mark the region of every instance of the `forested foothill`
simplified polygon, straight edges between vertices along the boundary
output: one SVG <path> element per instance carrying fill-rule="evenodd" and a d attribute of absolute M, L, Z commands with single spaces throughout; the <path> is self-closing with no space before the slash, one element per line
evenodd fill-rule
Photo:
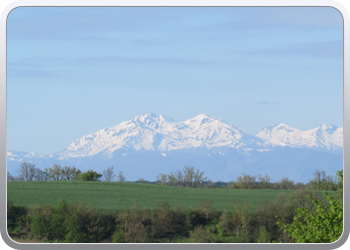
<path fill-rule="evenodd" d="M 273 183 L 267 174 L 254 176 L 243 174 L 237 177 L 235 181 L 218 185 L 205 177 L 203 172 L 193 167 L 185 166 L 182 170 L 165 174 L 157 174 L 155 185 L 159 190 L 169 186 L 175 189 L 191 190 L 197 188 L 206 190 L 214 188 L 229 190 L 234 189 L 264 189 L 269 192 L 276 190 L 295 190 L 290 192 L 280 192 L 274 200 L 262 198 L 258 202 L 257 207 L 253 209 L 249 202 L 241 201 L 232 202 L 230 209 L 218 210 L 211 199 L 203 199 L 196 207 L 190 206 L 184 206 L 181 202 L 171 206 L 170 202 L 159 202 L 152 208 L 145 208 L 136 202 L 132 207 L 120 210 L 112 209 L 97 209 L 88 204 L 69 202 L 63 200 L 57 201 L 56 205 L 39 205 L 34 202 L 26 206 L 15 205 L 9 196 L 7 206 L 7 226 L 9 235 L 15 239 L 23 239 L 38 240 L 44 242 L 101 243 L 242 243 L 328 243 L 336 241 L 341 235 L 343 230 L 343 170 L 337 172 L 337 177 L 327 176 L 324 171 L 315 170 L 313 178 L 309 183 L 295 183 L 287 177 Z M 45 181 L 77 182 L 81 181 L 110 182 L 117 176 L 117 182 L 126 182 L 126 177 L 121 172 L 116 176 L 111 166 L 101 174 L 91 170 L 84 172 L 72 167 L 54 165 L 51 169 L 37 170 L 31 163 L 22 163 L 20 167 L 20 173 L 18 177 L 13 177 L 8 174 L 8 181 L 37 181 L 45 184 Z M 141 178 L 135 185 L 152 185 L 147 181 Z M 328 195 L 325 191 L 331 191 L 335 195 Z"/>

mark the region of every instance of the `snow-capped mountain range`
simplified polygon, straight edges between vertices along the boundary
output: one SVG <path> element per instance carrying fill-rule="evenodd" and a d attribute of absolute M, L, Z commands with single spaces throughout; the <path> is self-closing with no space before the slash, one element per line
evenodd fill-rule
<path fill-rule="evenodd" d="M 258 147 L 262 145 L 263 141 L 256 137 L 249 135 L 243 130 L 235 127 L 224 121 L 202 114 L 183 122 L 176 122 L 172 119 L 162 115 L 147 114 L 136 117 L 129 121 L 123 122 L 114 127 L 103 129 L 95 133 L 84 136 L 71 143 L 64 152 L 59 153 L 59 159 L 90 156 L 103 152 L 104 155 L 111 156 L 116 150 L 124 148 L 130 150 L 151 150 L 164 151 L 203 147 L 207 148 L 224 147 L 230 147 L 236 149 Z"/>
<path fill-rule="evenodd" d="M 225 147 L 245 150 L 258 150 L 269 149 L 274 146 L 320 149 L 335 150 L 340 150 L 343 146 L 343 127 L 339 128 L 333 125 L 321 125 L 318 127 L 310 130 L 304 131 L 282 124 L 272 125 L 263 129 L 254 136 L 249 134 L 242 129 L 236 127 L 222 120 L 203 114 L 197 116 L 183 122 L 177 122 L 172 119 L 162 115 L 151 114 L 140 115 L 129 121 L 123 122 L 116 126 L 100 130 L 95 133 L 84 136 L 71 143 L 64 151 L 58 154 L 60 159 L 91 156 L 102 152 L 106 156 L 111 156 L 117 149 L 146 150 L 153 150 L 164 151 L 203 147 L 208 149 L 212 148 Z"/>
<path fill-rule="evenodd" d="M 263 129 L 256 134 L 256 136 L 264 140 L 266 146 L 272 145 L 273 146 L 283 146 L 296 147 L 303 148 L 303 147 L 315 149 L 338 150 L 342 150 L 343 146 L 343 127 L 339 127 L 332 125 L 327 125 L 323 124 L 316 128 L 305 131 L 300 130 L 281 123 L 282 124 L 272 125 Z"/>
<path fill-rule="evenodd" d="M 153 158 L 157 155 L 163 157 L 176 154 L 181 158 L 186 151 L 186 157 L 192 159 L 179 164 L 185 165 L 191 162 L 196 163 L 195 159 L 204 155 L 208 156 L 217 154 L 222 155 L 234 155 L 243 157 L 249 162 L 259 161 L 262 153 L 284 149 L 300 149 L 322 152 L 341 156 L 343 147 L 343 128 L 332 125 L 321 125 L 316 128 L 304 131 L 282 124 L 271 125 L 264 128 L 255 135 L 251 135 L 242 129 L 236 127 L 223 120 L 202 114 L 182 122 L 178 122 L 166 116 L 149 113 L 135 117 L 131 120 L 123 122 L 113 127 L 103 129 L 94 133 L 81 137 L 73 142 L 63 151 L 46 156 L 40 154 L 12 151 L 7 153 L 8 166 L 23 161 L 41 162 L 47 164 L 51 162 L 64 162 L 73 163 L 77 165 L 81 162 L 88 165 L 84 159 L 94 159 L 100 167 L 102 162 L 116 163 L 125 162 L 125 156 L 132 156 L 137 158 L 150 152 Z M 196 155 L 199 151 L 204 153 L 200 156 Z M 232 169 L 234 164 L 230 166 L 225 166 Z"/>

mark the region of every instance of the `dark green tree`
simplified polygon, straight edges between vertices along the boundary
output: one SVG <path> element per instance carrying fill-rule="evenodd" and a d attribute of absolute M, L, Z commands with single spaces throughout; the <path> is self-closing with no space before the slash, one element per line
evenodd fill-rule
<path fill-rule="evenodd" d="M 68 166 L 64 166 L 63 168 L 62 166 L 61 172 L 63 180 L 69 181 L 76 180 L 77 180 L 78 175 L 82 172 L 80 170 L 75 168 L 74 166 L 72 167 Z"/>
<path fill-rule="evenodd" d="M 88 170 L 88 171 L 81 173 L 78 175 L 78 180 L 83 181 L 99 181 L 99 180 L 102 176 L 103 175 L 92 170 Z"/>

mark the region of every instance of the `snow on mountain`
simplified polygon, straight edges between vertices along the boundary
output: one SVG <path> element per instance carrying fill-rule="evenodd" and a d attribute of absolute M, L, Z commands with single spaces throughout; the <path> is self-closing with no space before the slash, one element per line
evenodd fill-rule
<path fill-rule="evenodd" d="M 179 149 L 203 147 L 208 148 L 221 147 L 225 146 L 237 149 L 243 147 L 253 147 L 260 140 L 249 135 L 243 130 L 233 126 L 222 120 L 203 114 L 199 115 L 186 121 L 177 123 L 179 129 L 176 130 L 163 139 L 158 150 L 175 150 Z"/>
<path fill-rule="evenodd" d="M 229 182 L 241 173 L 253 174 L 266 172 L 275 180 L 287 175 L 295 181 L 308 182 L 315 168 L 333 173 L 343 167 L 343 128 L 332 125 L 322 125 L 316 128 L 304 131 L 282 124 L 272 125 L 263 129 L 255 135 L 249 135 L 245 131 L 217 118 L 202 114 L 182 122 L 177 122 L 167 116 L 151 114 L 141 115 L 112 127 L 103 129 L 75 140 L 63 151 L 55 154 L 46 156 L 33 153 L 14 151 L 7 151 L 7 168 L 10 173 L 15 175 L 20 163 L 24 161 L 31 162 L 41 169 L 57 164 L 64 166 L 75 166 L 83 171 L 90 169 L 101 171 L 110 166 L 114 166 L 125 174 L 129 180 L 136 180 L 141 177 L 153 180 L 157 174 L 170 172 L 185 165 L 195 166 L 199 168 L 212 178 Z"/>
<path fill-rule="evenodd" d="M 38 159 L 43 159 L 47 157 L 47 156 L 40 154 L 31 152 L 15 151 L 11 151 L 7 152 L 7 160 L 9 161 L 13 161 L 22 162 L 23 160 Z"/>
<path fill-rule="evenodd" d="M 273 146 L 279 146 L 286 147 L 284 146 L 303 148 L 319 149 L 334 150 L 341 150 L 343 147 L 343 127 L 339 127 L 332 125 L 327 125 L 323 124 L 316 128 L 304 131 L 294 128 L 282 123 L 278 124 L 272 125 L 265 128 L 258 132 L 256 136 L 266 141 L 264 145 L 267 147 L 270 145 Z"/>
<path fill-rule="evenodd" d="M 282 123 L 266 127 L 255 135 L 250 135 L 242 129 L 235 127 L 227 122 L 217 118 L 202 114 L 182 122 L 178 122 L 166 116 L 149 113 L 148 114 L 140 115 L 128 121 L 122 122 L 118 125 L 100 130 L 95 133 L 89 134 L 78 139 L 73 142 L 63 151 L 46 157 L 62 160 L 66 159 L 79 158 L 97 155 L 98 154 L 106 158 L 112 158 L 115 153 L 121 149 L 120 154 L 126 156 L 128 153 L 142 150 L 159 151 L 159 154 L 163 154 L 167 151 L 187 149 L 202 148 L 210 149 L 214 148 L 225 147 L 238 150 L 241 153 L 250 153 L 254 151 L 263 152 L 268 152 L 274 147 L 278 146 L 287 147 L 306 148 L 320 150 L 332 150 L 330 151 L 342 150 L 343 144 L 343 128 L 332 125 L 322 125 L 316 128 L 305 131 L 294 128 Z M 14 151 L 6 153 L 8 161 L 20 161 L 23 159 L 44 159 L 46 156 L 38 154 Z"/>
<path fill-rule="evenodd" d="M 156 150 L 163 151 L 202 147 L 208 148 L 225 146 L 233 148 L 246 148 L 257 147 L 257 145 L 262 145 L 262 141 L 258 138 L 247 134 L 244 130 L 235 127 L 222 120 L 202 114 L 183 122 L 177 122 L 172 119 L 162 115 L 150 114 L 140 115 L 131 120 L 120 123 L 116 126 L 100 130 L 95 133 L 84 136 L 71 143 L 66 150 L 58 154 L 60 159 L 90 156 L 101 153 L 109 158 L 117 149 L 134 150 Z"/>

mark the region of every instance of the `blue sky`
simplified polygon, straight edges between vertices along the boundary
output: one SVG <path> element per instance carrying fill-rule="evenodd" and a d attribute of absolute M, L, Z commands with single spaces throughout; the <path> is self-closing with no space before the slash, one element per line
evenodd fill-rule
<path fill-rule="evenodd" d="M 82 136 L 119 123 L 145 113 L 163 114 L 181 122 L 202 113 L 223 119 L 253 134 L 268 125 L 281 122 L 303 130 L 314 128 L 324 123 L 343 126 L 343 21 L 341 15 L 336 9 L 324 7 L 265 7 L 161 8 L 157 7 L 133 8 L 104 8 L 22 7 L 11 11 L 7 21 L 7 97 L 8 149 L 48 154 L 63 150 L 72 141 Z"/>

